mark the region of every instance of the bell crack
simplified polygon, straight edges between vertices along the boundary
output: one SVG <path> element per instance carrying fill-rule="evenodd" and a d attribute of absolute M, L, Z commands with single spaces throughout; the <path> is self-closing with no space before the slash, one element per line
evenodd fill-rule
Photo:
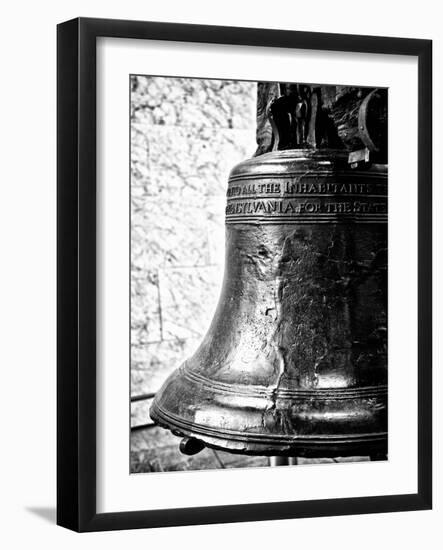
<path fill-rule="evenodd" d="M 318 385 L 319 382 L 318 369 L 322 364 L 325 360 L 326 358 L 329 354 L 329 347 L 316 361 L 313 368 L 313 376 L 312 378 L 314 387 Z"/>
<path fill-rule="evenodd" d="M 282 304 L 283 290 L 287 283 L 286 279 L 278 277 L 274 289 L 274 307 L 269 307 L 265 310 L 267 316 L 271 311 L 275 311 L 275 328 L 269 340 L 269 344 L 274 350 L 275 355 L 278 367 L 278 372 L 277 379 L 273 387 L 271 385 L 270 402 L 262 414 L 262 425 L 266 428 L 269 421 L 269 414 L 275 415 L 277 401 L 278 395 L 278 391 L 281 385 L 286 372 L 286 349 L 278 342 L 281 338 Z M 273 423 L 276 423 L 274 418 Z"/>

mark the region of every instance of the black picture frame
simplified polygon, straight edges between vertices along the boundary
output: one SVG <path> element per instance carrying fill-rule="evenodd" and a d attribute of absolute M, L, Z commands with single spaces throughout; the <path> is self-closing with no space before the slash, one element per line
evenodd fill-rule
<path fill-rule="evenodd" d="M 432 212 L 431 208 L 432 192 L 432 42 L 428 40 L 211 26 L 118 20 L 79 18 L 58 24 L 57 97 L 57 178 L 58 182 L 57 217 L 58 288 L 57 293 L 57 425 L 57 524 L 78 531 L 92 531 L 327 516 L 431 509 L 432 503 L 432 400 L 431 356 L 432 330 Z M 96 41 L 97 37 L 167 40 L 205 43 L 416 56 L 418 60 L 418 393 L 418 489 L 416 494 L 267 503 L 109 513 L 96 513 L 96 252 Z"/>

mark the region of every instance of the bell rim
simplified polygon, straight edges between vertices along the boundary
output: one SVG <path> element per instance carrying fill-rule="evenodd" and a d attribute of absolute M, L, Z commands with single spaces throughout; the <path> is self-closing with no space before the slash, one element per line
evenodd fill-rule
<path fill-rule="evenodd" d="M 318 434 L 297 436 L 293 435 L 257 433 L 225 429 L 222 431 L 210 428 L 195 422 L 189 422 L 175 415 L 164 410 L 158 403 L 154 402 L 150 410 L 150 416 L 154 422 L 179 437 L 194 438 L 204 443 L 205 447 L 216 449 L 236 454 L 243 454 L 257 456 L 271 456 L 282 455 L 326 458 L 330 456 L 367 456 L 377 453 L 387 454 L 388 432 L 378 432 L 347 434 L 330 434 L 323 436 Z"/>

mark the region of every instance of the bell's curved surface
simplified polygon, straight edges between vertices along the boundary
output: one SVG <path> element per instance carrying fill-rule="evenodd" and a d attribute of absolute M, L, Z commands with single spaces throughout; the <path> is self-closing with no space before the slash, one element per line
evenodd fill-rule
<path fill-rule="evenodd" d="M 387 175 L 385 165 L 374 165 L 368 170 L 351 170 L 342 151 L 293 149 L 272 152 L 239 164 L 230 173 L 226 212 L 226 261 L 223 288 L 212 324 L 197 352 L 169 377 L 157 395 L 151 409 L 152 419 L 176 434 L 201 440 L 205 445 L 233 452 L 268 455 L 323 456 L 371 455 L 387 452 Z"/>

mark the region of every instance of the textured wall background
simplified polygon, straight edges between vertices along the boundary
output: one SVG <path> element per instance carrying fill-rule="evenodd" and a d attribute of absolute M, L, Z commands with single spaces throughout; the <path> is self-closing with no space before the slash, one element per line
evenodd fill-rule
<path fill-rule="evenodd" d="M 252 156 L 255 150 L 256 106 L 256 83 L 247 82 L 142 76 L 132 76 L 131 82 L 131 396 L 157 391 L 169 373 L 195 350 L 210 323 L 218 297 L 223 272 L 224 252 L 224 221 L 225 193 L 229 171 L 238 162 Z M 139 401 L 131 404 L 131 422 L 133 426 L 147 423 L 150 401 Z"/>

